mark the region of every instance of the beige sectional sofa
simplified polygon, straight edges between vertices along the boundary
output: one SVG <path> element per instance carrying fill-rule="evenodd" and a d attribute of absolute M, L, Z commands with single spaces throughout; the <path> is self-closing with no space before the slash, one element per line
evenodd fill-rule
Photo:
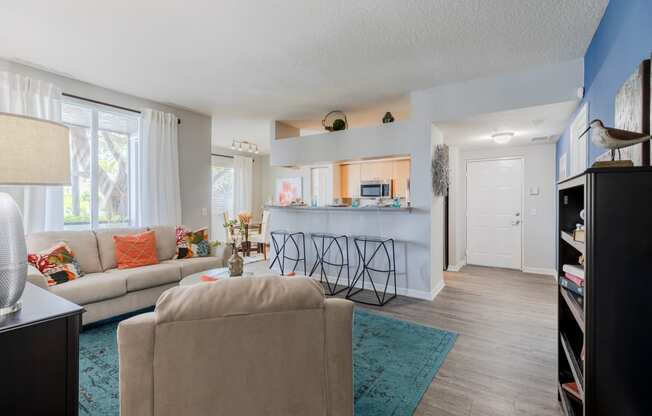
<path fill-rule="evenodd" d="M 104 229 L 93 231 L 59 231 L 36 233 L 26 237 L 28 252 L 35 253 L 49 248 L 61 241 L 66 242 L 74 253 L 84 274 L 82 278 L 54 286 L 48 287 L 46 278 L 35 268 L 30 266 L 28 273 L 28 281 L 68 300 L 83 306 L 86 310 L 83 316 L 83 324 L 87 324 L 122 314 L 139 310 L 154 305 L 160 294 L 169 288 L 176 286 L 183 277 L 213 268 L 225 266 L 225 251 L 221 246 L 213 250 L 211 257 L 205 257 L 177 260 L 172 259 L 176 253 L 176 242 L 175 227 L 167 226 L 149 227 L 155 232 L 159 264 L 129 269 L 117 269 L 114 246 L 113 236 L 144 232 L 146 228 L 126 228 Z"/>

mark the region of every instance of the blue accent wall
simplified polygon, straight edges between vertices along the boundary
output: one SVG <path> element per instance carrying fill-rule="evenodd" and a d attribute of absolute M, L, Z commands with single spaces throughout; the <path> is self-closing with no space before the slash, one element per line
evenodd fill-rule
<path fill-rule="evenodd" d="M 611 0 L 589 46 L 584 59 L 585 96 L 583 103 L 588 102 L 589 120 L 602 119 L 606 125 L 614 125 L 614 97 L 622 84 L 644 59 L 650 58 L 652 51 L 652 0 Z M 563 153 L 568 153 L 569 145 L 569 129 L 567 128 L 557 144 L 557 161 Z M 589 144 L 589 166 L 605 150 Z M 567 156 L 568 162 L 571 156 Z"/>

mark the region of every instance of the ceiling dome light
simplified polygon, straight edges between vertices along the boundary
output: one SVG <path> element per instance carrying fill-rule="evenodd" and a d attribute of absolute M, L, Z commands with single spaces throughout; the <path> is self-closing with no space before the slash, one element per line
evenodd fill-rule
<path fill-rule="evenodd" d="M 491 137 L 495 143 L 500 144 L 505 144 L 509 142 L 510 142 L 514 135 L 514 133 L 512 132 L 505 132 L 501 133 L 497 133 L 492 135 Z"/>

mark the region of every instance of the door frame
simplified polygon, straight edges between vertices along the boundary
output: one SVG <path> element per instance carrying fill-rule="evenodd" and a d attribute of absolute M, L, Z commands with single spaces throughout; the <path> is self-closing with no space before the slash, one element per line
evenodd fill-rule
<path fill-rule="evenodd" d="M 465 261 L 468 265 L 468 197 L 469 193 L 468 178 L 468 163 L 510 160 L 521 160 L 521 253 L 520 270 L 524 271 L 525 248 L 526 244 L 525 235 L 526 218 L 525 207 L 525 157 L 522 155 L 514 155 L 516 156 L 495 157 L 479 158 L 465 159 L 465 167 L 464 176 L 465 186 L 464 217 L 465 221 L 464 225 L 465 241 L 464 253 L 465 255 Z"/>

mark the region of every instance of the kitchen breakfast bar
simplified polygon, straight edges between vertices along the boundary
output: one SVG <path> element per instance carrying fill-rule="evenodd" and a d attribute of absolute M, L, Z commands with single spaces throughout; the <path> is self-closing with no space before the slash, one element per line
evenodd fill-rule
<path fill-rule="evenodd" d="M 270 210 L 270 267 L 285 274 L 293 272 L 310 275 L 321 280 L 327 294 L 345 293 L 358 302 L 382 305 L 398 294 L 428 299 L 429 294 L 419 291 L 419 275 L 423 273 L 423 250 L 415 236 L 428 233 L 415 218 L 420 214 L 413 207 L 381 207 L 377 206 L 355 207 L 346 206 L 342 207 L 326 206 L 319 207 L 267 205 L 266 209 Z"/>

